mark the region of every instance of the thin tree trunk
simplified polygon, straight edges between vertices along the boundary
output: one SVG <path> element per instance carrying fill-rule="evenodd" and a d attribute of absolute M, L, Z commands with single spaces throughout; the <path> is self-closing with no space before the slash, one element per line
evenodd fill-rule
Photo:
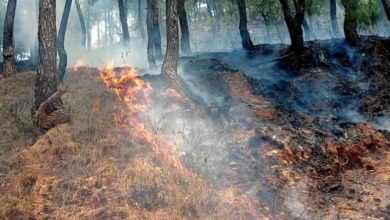
<path fill-rule="evenodd" d="M 114 39 L 112 28 L 112 12 L 111 7 L 108 12 L 109 16 L 108 15 L 109 21 L 109 29 L 110 41 L 110 45 L 113 45 Z"/>
<path fill-rule="evenodd" d="M 359 36 L 357 30 L 357 24 L 356 19 L 354 15 L 358 7 L 358 2 L 353 0 L 341 0 L 342 4 L 343 4 L 345 9 L 345 13 L 344 28 L 345 40 L 351 42 L 355 45 L 357 45 L 360 41 Z"/>
<path fill-rule="evenodd" d="M 142 20 L 143 15 L 142 0 L 138 0 L 138 28 L 139 28 L 142 39 L 145 40 L 146 36 L 145 37 L 145 32 L 143 18 Z"/>
<path fill-rule="evenodd" d="M 181 83 L 179 77 L 177 73 L 178 60 L 179 56 L 179 46 L 178 25 L 177 4 L 177 0 L 166 0 L 166 18 L 167 40 L 167 49 L 162 67 L 161 74 L 167 76 L 172 82 L 174 87 L 180 87 Z"/>
<path fill-rule="evenodd" d="M 181 37 L 181 49 L 184 54 L 189 55 L 192 53 L 191 51 L 189 35 L 189 30 L 186 12 L 185 9 L 184 0 L 177 0 L 177 10 L 179 18 L 180 23 Z"/>
<path fill-rule="evenodd" d="M 39 49 L 38 68 L 35 85 L 35 100 L 33 110 L 33 124 L 34 128 L 33 137 L 33 143 L 43 134 L 48 130 L 54 127 L 58 124 L 67 122 L 69 119 L 69 113 L 65 112 L 60 97 L 62 93 L 56 93 L 58 88 L 57 75 L 57 70 L 56 66 L 57 62 L 56 40 L 56 0 L 40 0 L 39 9 L 39 28 L 38 26 Z"/>
<path fill-rule="evenodd" d="M 206 0 L 207 11 L 211 19 L 213 16 L 211 7 L 210 0 Z"/>
<path fill-rule="evenodd" d="M 90 12 L 88 12 L 86 25 L 86 35 L 87 41 L 86 39 L 87 43 L 87 51 L 90 51 L 91 49 L 91 21 L 90 21 L 91 19 Z"/>
<path fill-rule="evenodd" d="M 316 40 L 317 38 L 317 36 L 314 30 L 313 31 L 312 19 L 312 15 L 310 15 L 307 20 L 308 20 L 308 24 L 310 32 L 311 38 L 312 40 Z"/>
<path fill-rule="evenodd" d="M 98 36 L 98 40 L 97 42 L 98 44 L 98 48 L 100 48 L 100 41 L 101 43 L 100 38 L 100 22 L 98 19 L 97 24 L 97 30 L 98 34 L 97 32 Z"/>
<path fill-rule="evenodd" d="M 34 41 L 31 43 L 30 48 L 30 56 L 29 60 L 30 62 L 33 66 L 37 66 L 38 62 L 38 29 L 37 31 L 38 23 L 39 5 L 39 0 L 34 0 L 35 2 L 34 6 L 35 6 L 34 10 L 30 10 L 31 13 L 30 14 L 31 19 L 33 19 L 34 28 L 32 31 L 32 32 L 34 35 Z"/>
<path fill-rule="evenodd" d="M 331 22 L 332 28 L 336 38 L 340 38 L 342 36 L 338 25 L 337 16 L 337 5 L 336 0 L 330 0 L 330 12 Z"/>
<path fill-rule="evenodd" d="M 82 37 L 81 40 L 81 44 L 85 50 L 86 44 L 86 27 L 83 15 L 81 9 L 80 5 L 79 0 L 75 0 L 75 3 L 78 16 L 80 24 Z"/>
<path fill-rule="evenodd" d="M 309 25 L 306 19 L 304 19 L 303 22 L 302 27 L 303 25 L 304 35 L 304 39 L 306 39 L 306 41 L 310 41 L 311 40 L 310 29 Z"/>
<path fill-rule="evenodd" d="M 59 82 L 62 83 L 64 78 L 67 65 L 67 53 L 65 49 L 64 42 L 65 44 L 65 37 L 68 20 L 71 7 L 72 3 L 72 0 L 66 0 L 62 17 L 58 34 L 57 48 L 59 57 L 59 63 L 58 72 Z"/>
<path fill-rule="evenodd" d="M 267 17 L 264 11 L 263 10 L 262 15 L 266 28 L 266 43 L 270 43 L 272 39 L 271 40 L 270 29 L 270 25 Z"/>
<path fill-rule="evenodd" d="M 105 43 L 105 47 L 109 46 L 108 45 L 108 29 L 107 31 L 108 27 L 108 10 L 106 10 L 104 14 L 105 14 L 105 33 L 104 37 Z"/>
<path fill-rule="evenodd" d="M 17 0 L 8 0 L 8 2 L 6 14 L 4 22 L 3 43 L 3 73 L 5 77 L 11 76 L 12 75 L 16 73 L 15 60 L 15 53 L 13 43 L 13 35 L 14 23 Z"/>
<path fill-rule="evenodd" d="M 147 33 L 147 53 L 149 66 L 152 71 L 156 70 L 157 68 L 156 62 L 155 61 L 154 48 L 154 44 L 153 17 L 153 0 L 147 0 L 147 13 L 146 17 Z"/>
<path fill-rule="evenodd" d="M 382 3 L 385 10 L 385 12 L 389 21 L 390 21 L 390 0 L 382 0 Z"/>
<path fill-rule="evenodd" d="M 282 44 L 284 44 L 285 43 L 284 38 L 278 26 L 279 25 L 274 25 L 276 31 L 279 39 Z"/>
<path fill-rule="evenodd" d="M 250 35 L 247 28 L 247 18 L 246 9 L 245 0 L 237 0 L 238 4 L 238 8 L 240 20 L 239 27 L 240 34 L 242 41 L 242 46 L 245 50 L 249 50 L 253 49 L 254 46 L 252 41 L 251 40 Z"/>
<path fill-rule="evenodd" d="M 129 49 L 130 47 L 130 37 L 128 28 L 127 19 L 126 13 L 124 8 L 124 4 L 123 0 L 118 0 L 119 11 L 121 24 L 122 28 L 123 42 L 122 40 L 124 47 L 125 47 Z"/>
<path fill-rule="evenodd" d="M 295 7 L 296 8 L 294 17 L 292 14 L 292 10 L 291 12 L 289 4 L 286 0 L 280 0 L 282 7 L 284 16 L 288 29 L 291 41 L 291 47 L 292 51 L 296 53 L 298 55 L 302 55 L 304 52 L 304 46 L 303 33 L 302 26 L 305 12 L 306 4 L 305 0 L 298 0 Z"/>
<path fill-rule="evenodd" d="M 153 43 L 154 41 L 155 59 L 157 60 L 161 60 L 163 59 L 161 42 L 161 38 L 159 20 L 159 13 L 158 4 L 157 0 L 153 0 L 153 39 L 154 37 Z"/>

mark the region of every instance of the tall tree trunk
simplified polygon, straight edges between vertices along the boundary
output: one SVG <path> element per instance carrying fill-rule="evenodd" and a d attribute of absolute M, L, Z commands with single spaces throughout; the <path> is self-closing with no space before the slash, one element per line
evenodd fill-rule
<path fill-rule="evenodd" d="M 98 31 L 97 35 L 98 33 L 98 39 L 97 44 L 98 42 L 98 47 L 99 49 L 101 45 L 101 41 L 100 37 L 101 39 L 100 26 L 100 20 L 98 20 L 97 23 L 97 33 Z"/>
<path fill-rule="evenodd" d="M 43 101 L 44 101 L 57 91 L 58 82 L 57 81 L 57 51 L 56 44 L 57 46 L 56 25 L 56 0 L 40 0 L 39 9 L 39 24 L 38 28 L 39 48 L 38 66 L 38 70 L 36 78 L 35 93 L 35 109 L 36 111 Z"/>
<path fill-rule="evenodd" d="M 64 78 L 67 65 L 67 53 L 65 49 L 64 42 L 65 44 L 65 37 L 68 20 L 71 7 L 72 3 L 72 0 L 66 0 L 62 17 L 58 34 L 57 48 L 59 57 L 59 63 L 58 72 L 59 82 L 62 83 Z"/>
<path fill-rule="evenodd" d="M 211 19 L 213 16 L 211 7 L 210 0 L 206 0 L 207 11 Z"/>
<path fill-rule="evenodd" d="M 86 24 L 86 35 L 87 41 L 86 39 L 87 43 L 87 51 L 90 51 L 91 49 L 91 19 L 90 12 L 86 13 L 88 14 Z"/>
<path fill-rule="evenodd" d="M 266 28 L 266 43 L 270 43 L 272 39 L 271 40 L 270 29 L 270 25 L 267 17 L 265 13 L 265 10 L 264 12 L 263 10 L 262 15 Z"/>
<path fill-rule="evenodd" d="M 144 23 L 142 19 L 143 15 L 142 0 L 138 0 L 138 28 L 139 28 L 142 39 L 145 40 L 146 36 L 145 37 Z"/>
<path fill-rule="evenodd" d="M 123 39 L 123 43 L 124 47 L 125 47 L 129 49 L 130 47 L 130 37 L 128 28 L 127 19 L 126 13 L 124 8 L 124 4 L 123 0 L 118 0 L 119 10 L 120 18 L 122 29 Z"/>
<path fill-rule="evenodd" d="M 240 34 L 242 41 L 242 46 L 245 50 L 249 50 L 253 49 L 254 46 L 252 41 L 251 40 L 250 35 L 247 28 L 247 18 L 246 9 L 245 0 L 237 0 L 238 6 L 239 15 L 240 19 L 239 28 Z"/>
<path fill-rule="evenodd" d="M 159 15 L 158 2 L 157 0 L 153 0 L 153 35 L 154 41 L 153 39 L 154 44 L 155 58 L 157 60 L 161 60 L 163 59 L 161 42 L 161 38 L 159 20 Z"/>
<path fill-rule="evenodd" d="M 104 29 L 105 33 L 104 37 L 105 43 L 105 47 L 109 46 L 108 45 L 108 29 L 107 31 L 108 27 L 108 10 L 106 10 L 104 14 L 105 14 L 105 23 L 104 21 L 105 25 L 105 31 Z"/>
<path fill-rule="evenodd" d="M 387 17 L 389 22 L 390 22 L 390 0 L 382 0 L 382 3 Z"/>
<path fill-rule="evenodd" d="M 351 42 L 355 45 L 357 45 L 360 41 L 359 36 L 357 30 L 357 23 L 356 18 L 354 15 L 358 7 L 358 1 L 352 0 L 341 0 L 342 4 L 343 4 L 345 9 L 345 13 L 344 28 L 345 40 Z"/>
<path fill-rule="evenodd" d="M 111 23 L 112 25 L 112 12 L 111 7 L 108 12 L 109 16 L 108 14 L 109 22 L 109 29 L 108 27 L 109 31 L 110 41 L 110 45 L 113 45 L 114 39 L 112 27 Z"/>
<path fill-rule="evenodd" d="M 292 51 L 296 53 L 298 55 L 300 55 L 304 53 L 304 46 L 303 33 L 302 26 L 305 12 L 306 4 L 305 0 L 298 0 L 295 7 L 296 7 L 295 14 L 293 17 L 292 12 L 290 9 L 289 3 L 285 0 L 280 0 L 282 7 L 284 16 L 288 29 L 291 41 L 291 45 Z"/>
<path fill-rule="evenodd" d="M 35 4 L 34 5 L 34 10 L 29 10 L 31 19 L 33 19 L 34 28 L 33 28 L 32 32 L 34 35 L 34 40 L 35 41 L 31 42 L 30 49 L 30 56 L 29 61 L 33 66 L 37 66 L 38 62 L 38 29 L 37 31 L 38 23 L 39 5 L 39 0 L 34 0 Z"/>
<path fill-rule="evenodd" d="M 306 41 L 310 41 L 311 40 L 311 36 L 310 32 L 311 33 L 309 25 L 306 19 L 304 19 L 303 22 L 302 27 L 303 25 L 304 34 L 304 38 Z"/>
<path fill-rule="evenodd" d="M 315 39 L 313 40 L 317 39 L 317 36 L 314 30 L 313 31 L 312 19 L 312 15 L 310 15 L 307 20 L 308 20 L 308 24 L 310 32 L 311 38 L 312 40 Z"/>
<path fill-rule="evenodd" d="M 285 43 L 283 35 L 281 32 L 279 27 L 277 26 L 279 25 L 274 25 L 276 31 L 279 39 L 282 44 L 284 44 Z"/>
<path fill-rule="evenodd" d="M 385 10 L 385 12 L 389 21 L 390 21 L 390 0 L 382 0 L 382 3 Z"/>
<path fill-rule="evenodd" d="M 177 4 L 177 0 L 166 0 L 166 20 L 167 38 L 166 36 L 167 42 L 167 49 L 162 67 L 161 74 L 167 76 L 172 82 L 174 87 L 180 87 L 181 83 L 179 77 L 177 73 L 178 60 L 179 56 L 179 46 L 178 25 Z"/>
<path fill-rule="evenodd" d="M 184 0 L 177 0 L 177 11 L 179 19 L 180 24 L 181 36 L 181 49 L 184 54 L 189 55 L 192 53 L 191 50 L 189 36 L 189 29 L 188 25 L 186 12 L 184 2 Z"/>
<path fill-rule="evenodd" d="M 80 5 L 79 0 L 75 0 L 75 3 L 78 16 L 80 24 L 82 37 L 81 40 L 81 44 L 83 47 L 85 51 L 86 43 L 86 27 L 83 15 L 81 9 Z"/>
<path fill-rule="evenodd" d="M 86 32 L 87 42 L 87 50 L 89 51 L 91 50 L 92 42 L 92 28 L 93 24 L 92 19 L 92 15 L 91 17 L 92 12 L 91 12 L 93 5 L 93 0 L 87 0 L 88 6 L 88 11 L 87 15 L 88 15 L 87 19 L 86 28 L 87 34 Z"/>
<path fill-rule="evenodd" d="M 3 73 L 5 77 L 12 76 L 15 72 L 16 74 L 15 59 L 15 53 L 13 43 L 13 36 L 14 22 L 17 0 L 8 0 L 8 2 L 6 14 L 4 22 L 3 43 Z"/>
<path fill-rule="evenodd" d="M 57 92 L 58 87 L 57 76 L 57 71 L 56 64 L 57 66 L 56 35 L 56 0 L 40 0 L 39 9 L 39 25 L 38 29 L 39 47 L 38 69 L 36 77 L 35 88 L 35 100 L 33 110 L 33 124 L 34 128 L 33 137 L 33 143 L 43 134 L 48 130 L 54 127 L 58 124 L 67 122 L 69 119 L 69 113 L 64 111 L 60 97 L 63 92 Z"/>
<path fill-rule="evenodd" d="M 152 0 L 147 0 L 147 10 L 146 21 L 148 38 L 147 39 L 147 53 L 149 66 L 152 71 L 156 70 L 157 68 L 156 61 L 155 63 L 154 44 L 154 35 L 153 26 L 154 28 L 153 21 L 153 10 L 154 4 L 153 6 L 154 1 Z"/>
<path fill-rule="evenodd" d="M 337 16 L 337 5 L 336 0 L 330 0 L 330 12 L 331 22 L 332 28 L 336 38 L 340 38 L 342 36 L 338 25 Z"/>

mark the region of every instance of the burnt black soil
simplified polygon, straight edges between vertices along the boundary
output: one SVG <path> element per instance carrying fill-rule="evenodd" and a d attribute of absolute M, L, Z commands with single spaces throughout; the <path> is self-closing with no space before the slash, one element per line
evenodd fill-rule
<path fill-rule="evenodd" d="M 269 206 L 274 205 L 273 212 L 279 212 L 287 210 L 280 202 L 286 199 L 286 193 L 280 188 L 282 184 L 275 185 L 275 179 L 268 168 L 279 164 L 274 158 L 264 156 L 264 149 L 271 145 L 274 150 L 285 150 L 287 144 L 291 152 L 294 172 L 305 173 L 309 176 L 314 176 L 309 172 L 314 172 L 316 177 L 326 179 L 315 189 L 326 193 L 324 198 L 328 198 L 330 192 L 335 193 L 342 192 L 341 173 L 344 168 L 335 162 L 334 156 L 327 151 L 328 145 L 349 146 L 356 144 L 364 137 L 363 130 L 358 128 L 357 123 L 370 122 L 376 127 L 375 120 L 386 121 L 390 113 L 389 99 L 390 85 L 390 74 L 387 62 L 389 56 L 385 53 L 386 41 L 368 36 L 359 47 L 355 47 L 342 40 L 333 40 L 308 42 L 306 46 L 310 48 L 313 58 L 311 62 L 294 64 L 294 69 L 289 60 L 281 57 L 286 45 L 263 45 L 263 51 L 256 54 L 249 54 L 242 50 L 238 50 L 231 53 L 209 53 L 180 59 L 179 73 L 191 91 L 189 96 L 206 108 L 210 118 L 217 118 L 222 115 L 236 121 L 248 130 L 255 129 L 257 133 L 248 140 L 248 149 L 247 154 L 233 145 L 228 147 L 231 161 L 239 161 L 233 166 L 239 178 L 231 184 L 240 187 L 259 184 L 264 188 L 255 193 L 261 202 L 268 201 L 264 204 Z M 269 105 L 257 105 L 249 101 L 233 97 L 225 76 L 242 71 L 251 87 L 249 92 L 253 95 L 264 98 L 268 101 Z M 236 105 L 249 109 L 274 109 L 273 115 L 268 118 L 253 115 L 247 116 L 247 111 L 237 110 Z M 361 169 L 364 164 L 358 159 L 345 169 Z M 387 139 L 390 128 L 382 125 L 377 128 Z M 380 54 L 371 47 L 379 43 L 381 48 Z M 322 214 L 313 214 L 312 217 L 323 218 Z M 219 180 L 224 179 L 224 174 L 219 174 Z M 242 119 L 236 120 L 240 112 Z M 280 204 L 280 208 L 274 207 Z"/>

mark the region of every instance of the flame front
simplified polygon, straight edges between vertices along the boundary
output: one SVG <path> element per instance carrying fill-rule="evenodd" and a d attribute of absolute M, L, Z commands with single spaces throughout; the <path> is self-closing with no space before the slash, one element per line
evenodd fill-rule
<path fill-rule="evenodd" d="M 101 103 L 100 101 L 96 101 L 93 105 L 92 108 L 95 113 L 99 112 L 99 110 Z"/>
<path fill-rule="evenodd" d="M 143 122 L 142 117 L 152 104 L 152 101 L 149 94 L 152 92 L 152 88 L 150 84 L 145 82 L 138 77 L 138 72 L 135 68 L 125 67 L 122 68 L 120 73 L 115 72 L 113 62 L 107 62 L 106 68 L 100 68 L 100 75 L 106 86 L 115 92 L 119 100 L 126 105 L 127 109 L 126 110 L 122 109 L 120 114 L 115 114 L 114 117 L 116 123 L 122 125 L 128 129 L 129 129 L 132 134 L 150 143 L 156 153 L 167 162 L 179 170 L 182 175 L 196 181 L 202 185 L 203 189 L 209 191 L 211 187 L 195 174 L 186 169 L 177 151 L 175 151 L 173 147 L 168 146 L 163 140 L 152 132 Z"/>
<path fill-rule="evenodd" d="M 77 59 L 75 66 L 73 68 L 74 71 L 77 71 L 79 67 L 81 67 L 85 66 L 85 64 L 84 60 L 79 59 L 78 61 Z"/>

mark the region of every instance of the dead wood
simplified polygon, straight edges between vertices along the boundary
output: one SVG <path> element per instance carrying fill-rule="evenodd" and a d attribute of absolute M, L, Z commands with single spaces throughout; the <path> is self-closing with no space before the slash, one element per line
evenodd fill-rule
<path fill-rule="evenodd" d="M 40 136 L 44 134 L 47 131 L 59 124 L 62 124 L 68 122 L 70 118 L 70 109 L 66 109 L 62 106 L 58 107 L 57 106 L 53 112 L 47 110 L 52 107 L 52 104 L 60 99 L 62 95 L 67 91 L 67 87 L 63 88 L 60 87 L 57 92 L 56 92 L 43 102 L 35 112 L 33 116 L 33 120 L 34 132 L 31 144 L 34 144 Z"/>

